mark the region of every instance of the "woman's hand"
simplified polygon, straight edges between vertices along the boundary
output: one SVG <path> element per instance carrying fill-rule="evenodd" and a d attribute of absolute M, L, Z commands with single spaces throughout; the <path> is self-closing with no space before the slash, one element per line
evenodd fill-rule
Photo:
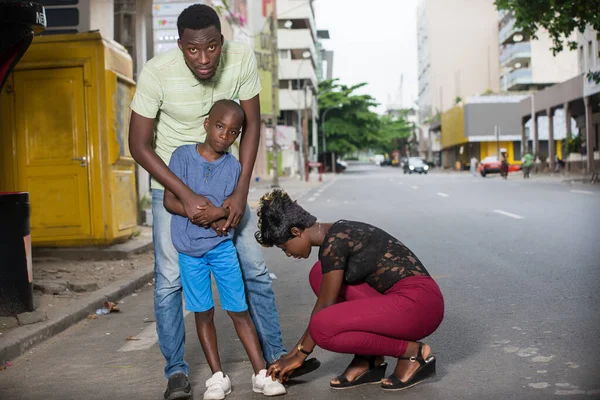
<path fill-rule="evenodd" d="M 289 355 L 282 357 L 277 361 L 270 366 L 267 372 L 267 376 L 271 376 L 272 379 L 277 379 L 282 382 L 286 382 L 293 371 L 301 366 L 304 361 L 305 356 L 298 353 L 294 355 Z"/>

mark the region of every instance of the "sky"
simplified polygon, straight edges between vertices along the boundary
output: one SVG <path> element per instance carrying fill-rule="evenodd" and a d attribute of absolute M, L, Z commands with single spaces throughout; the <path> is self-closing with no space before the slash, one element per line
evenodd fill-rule
<path fill-rule="evenodd" d="M 331 39 L 323 41 L 323 48 L 334 51 L 333 77 L 338 78 L 341 84 L 352 85 L 364 82 L 369 84 L 360 92 L 371 94 L 380 104 L 375 111 L 383 114 L 390 95 L 392 102 L 400 102 L 400 81 L 403 74 L 402 107 L 412 107 L 417 99 L 417 62 L 416 9 L 418 0 L 315 0 L 314 4 L 317 28 L 329 30 Z"/>

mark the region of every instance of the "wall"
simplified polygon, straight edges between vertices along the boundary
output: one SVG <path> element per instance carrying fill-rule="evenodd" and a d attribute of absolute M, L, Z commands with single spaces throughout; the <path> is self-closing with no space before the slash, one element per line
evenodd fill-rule
<path fill-rule="evenodd" d="M 498 126 L 502 135 L 515 135 L 520 137 L 522 129 L 521 124 L 520 98 L 516 98 L 516 101 L 512 102 L 477 103 L 473 104 L 467 103 L 464 107 L 464 115 L 465 135 L 469 137 L 469 141 L 473 137 L 495 135 L 495 126 Z"/>
<path fill-rule="evenodd" d="M 589 79 L 585 76 L 590 71 L 600 71 L 600 38 L 598 37 L 599 33 L 592 29 L 589 25 L 583 34 L 578 32 L 577 36 L 578 46 L 578 51 L 582 52 L 578 58 L 579 64 L 579 70 L 584 74 L 583 81 L 583 90 L 585 97 L 596 93 L 600 93 L 600 83 L 597 83 Z M 592 46 L 591 58 L 589 52 L 590 41 Z"/>
<path fill-rule="evenodd" d="M 429 89 L 433 114 L 436 110 L 445 111 L 454 106 L 456 96 L 463 98 L 482 93 L 489 89 L 495 91 L 499 90 L 498 18 L 497 12 L 492 0 L 455 0 L 451 2 L 444 0 L 426 0 L 426 9 L 428 32 L 428 49 L 430 65 L 429 76 Z"/>
<path fill-rule="evenodd" d="M 442 114 L 441 131 L 441 146 L 443 149 L 449 147 L 468 142 L 464 133 L 464 111 L 462 106 L 456 106 Z"/>
<path fill-rule="evenodd" d="M 567 47 L 561 52 L 554 56 L 551 51 L 552 41 L 545 30 L 541 30 L 537 33 L 538 39 L 531 41 L 531 61 L 532 79 L 534 83 L 555 83 L 564 81 L 574 77 L 578 74 L 577 52 L 569 50 Z M 576 36 L 574 33 L 568 40 L 576 40 Z"/>

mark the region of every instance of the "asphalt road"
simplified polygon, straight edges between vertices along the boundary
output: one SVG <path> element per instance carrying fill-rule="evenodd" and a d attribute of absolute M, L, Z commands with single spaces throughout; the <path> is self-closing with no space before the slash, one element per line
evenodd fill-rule
<path fill-rule="evenodd" d="M 288 389 L 287 399 L 370 399 L 374 398 L 435 399 L 544 399 L 551 398 L 600 399 L 600 187 L 535 178 L 525 182 L 520 175 L 511 175 L 507 182 L 494 175 L 484 179 L 463 174 L 404 175 L 399 169 L 355 166 L 326 186 L 314 190 L 298 201 L 322 221 L 345 219 L 364 221 L 383 228 L 412 248 L 437 280 L 445 296 L 446 314 L 440 329 L 427 339 L 438 359 L 438 376 L 435 380 L 401 393 L 384 393 L 377 385 L 336 392 L 328 388 L 328 380 L 342 371 L 352 356 L 335 354 L 318 349 L 314 354 L 323 362 L 322 367 Z M 155 340 L 151 286 L 123 300 L 122 312 L 84 321 L 33 349 L 0 374 L 0 399 L 161 399 L 166 382 L 161 373 L 165 365 Z M 307 281 L 308 270 L 316 259 L 316 251 L 308 261 L 287 260 L 281 251 L 267 248 L 264 253 L 271 271 L 279 277 L 274 283 L 285 344 L 293 346 L 306 326 L 314 298 Z M 263 396 L 251 393 L 251 367 L 225 313 L 219 310 L 217 316 L 220 349 L 226 374 L 230 375 L 235 389 L 228 399 L 258 399 Z M 186 357 L 191 366 L 196 399 L 200 400 L 209 372 L 193 330 L 193 317 L 186 317 L 187 332 Z M 138 336 L 138 341 L 126 341 L 127 336 Z"/>

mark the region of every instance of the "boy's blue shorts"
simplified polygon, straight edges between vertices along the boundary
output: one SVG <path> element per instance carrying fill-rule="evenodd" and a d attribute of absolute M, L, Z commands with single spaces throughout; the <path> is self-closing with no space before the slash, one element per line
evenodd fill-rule
<path fill-rule="evenodd" d="M 179 262 L 186 309 L 192 312 L 204 312 L 214 307 L 211 288 L 211 272 L 216 282 L 223 310 L 234 312 L 242 312 L 248 310 L 239 260 L 232 240 L 226 240 L 200 257 L 194 257 L 179 253 Z"/>

